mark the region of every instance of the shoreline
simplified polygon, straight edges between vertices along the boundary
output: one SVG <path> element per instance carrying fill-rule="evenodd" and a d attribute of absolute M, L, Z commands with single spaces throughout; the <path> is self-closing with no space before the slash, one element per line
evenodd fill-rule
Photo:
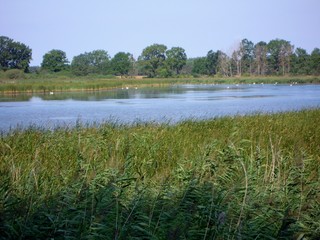
<path fill-rule="evenodd" d="M 148 78 L 138 79 L 134 78 L 116 79 L 98 79 L 100 78 L 90 80 L 80 79 L 54 79 L 50 80 L 46 79 L 42 80 L 33 79 L 15 80 L 1 80 L 0 85 L 0 95 L 10 95 L 29 94 L 40 93 L 44 94 L 74 92 L 95 92 L 113 90 L 129 87 L 157 87 L 166 86 L 174 84 L 320 84 L 320 76 L 305 76 L 301 77 L 297 76 L 291 77 L 286 76 L 282 77 L 275 77 L 272 76 L 268 77 L 244 77 L 222 78 Z"/>

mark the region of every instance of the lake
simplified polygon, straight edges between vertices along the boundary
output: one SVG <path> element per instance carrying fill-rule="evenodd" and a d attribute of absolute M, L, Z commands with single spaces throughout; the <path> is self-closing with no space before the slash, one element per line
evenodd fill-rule
<path fill-rule="evenodd" d="M 288 111 L 320 107 L 320 85 L 287 85 L 254 84 L 250 85 L 175 85 L 158 88 L 126 88 L 109 91 L 60 93 L 9 96 L 0 95 L 0 131 L 6 131 L 13 127 L 25 127 L 32 125 L 50 128 L 63 125 L 74 126 L 77 122 L 86 123 L 100 123 L 106 121 L 125 123 L 143 122 L 167 122 L 174 123 L 187 119 L 205 119 L 229 115 L 261 113 L 270 113 L 282 111 Z"/>

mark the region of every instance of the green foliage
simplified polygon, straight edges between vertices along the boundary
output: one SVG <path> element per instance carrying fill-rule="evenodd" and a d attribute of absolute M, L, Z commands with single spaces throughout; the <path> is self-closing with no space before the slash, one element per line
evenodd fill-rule
<path fill-rule="evenodd" d="M 21 69 L 26 72 L 28 69 L 30 61 L 32 57 L 32 51 L 29 47 L 22 43 L 13 41 L 13 40 L 9 38 L 4 36 L 0 36 L 0 70 L 17 69 Z"/>
<path fill-rule="evenodd" d="M 167 64 L 171 70 L 175 71 L 176 74 L 179 74 L 182 69 L 186 64 L 187 58 L 187 56 L 184 49 L 180 47 L 172 47 L 171 49 L 166 51 L 167 61 L 166 59 Z"/>
<path fill-rule="evenodd" d="M 159 44 L 154 44 L 152 45 L 147 47 L 143 50 L 141 55 L 139 58 L 140 63 L 143 67 L 144 71 L 148 76 L 152 77 L 156 76 L 156 73 L 157 69 L 163 66 L 166 59 L 166 55 L 165 55 L 167 48 L 165 45 Z"/>
<path fill-rule="evenodd" d="M 74 57 L 71 63 L 71 69 L 74 74 L 80 76 L 85 76 L 89 74 L 106 74 L 110 72 L 110 58 L 108 54 L 105 50 L 96 50 L 91 52 L 82 54 L 79 55 Z"/>
<path fill-rule="evenodd" d="M 291 63 L 292 67 L 291 72 L 292 74 L 301 75 L 309 75 L 310 73 L 310 56 L 305 49 L 299 48 L 298 47 L 293 55 L 292 53 L 291 59 Z"/>
<path fill-rule="evenodd" d="M 112 58 L 111 63 L 111 68 L 114 74 L 117 75 L 124 76 L 122 75 L 127 75 L 132 68 L 133 68 L 133 64 L 134 60 L 132 54 L 129 53 L 119 52 Z"/>
<path fill-rule="evenodd" d="M 68 61 L 65 52 L 61 50 L 55 50 L 55 49 L 50 51 L 43 56 L 43 60 L 41 64 L 41 67 L 44 69 L 54 72 L 58 72 L 66 69 Z"/>
<path fill-rule="evenodd" d="M 7 239 L 274 239 L 318 239 L 320 235 L 319 220 L 319 145 L 320 141 L 319 110 L 306 110 L 297 112 L 237 117 L 227 117 L 197 122 L 187 121 L 175 125 L 138 123 L 130 126 L 112 123 L 86 127 L 79 125 L 72 129 L 57 128 L 53 131 L 31 128 L 24 130 L 14 129 L 0 137 L 0 238 Z"/>
<path fill-rule="evenodd" d="M 292 53 L 293 46 L 291 46 L 290 42 L 285 40 L 279 39 L 274 39 L 276 40 L 271 40 L 268 44 L 268 55 L 269 53 L 268 62 L 268 70 L 269 70 L 271 74 L 280 74 L 284 75 L 288 73 L 290 69 L 289 67 L 290 65 L 290 57 Z"/>
<path fill-rule="evenodd" d="M 211 50 L 207 53 L 206 60 L 206 65 L 207 71 L 208 71 L 210 75 L 215 75 L 217 71 L 218 61 L 218 52 L 215 52 Z"/>
<path fill-rule="evenodd" d="M 162 67 L 157 69 L 156 73 L 156 77 L 157 76 L 161 78 L 167 78 L 171 76 L 172 76 L 172 72 L 167 68 L 169 67 L 164 66 Z"/>
<path fill-rule="evenodd" d="M 241 68 L 243 72 L 249 73 L 250 74 L 252 73 L 254 57 L 254 46 L 253 42 L 248 40 L 249 39 L 243 39 L 241 42 L 242 60 L 241 62 L 242 66 Z"/>
<path fill-rule="evenodd" d="M 5 73 L 5 76 L 9 79 L 23 79 L 25 78 L 25 74 L 22 70 L 16 69 L 9 69 L 11 70 L 7 70 Z"/>
<path fill-rule="evenodd" d="M 207 65 L 207 61 L 206 57 L 202 57 L 198 58 L 195 58 L 193 62 L 193 64 L 192 73 L 197 74 L 204 74 L 202 75 L 208 74 Z"/>
<path fill-rule="evenodd" d="M 267 43 L 263 41 L 259 41 L 254 47 L 254 51 L 255 67 L 255 73 L 258 75 L 265 75 L 267 71 L 267 54 L 268 50 L 267 47 Z"/>
<path fill-rule="evenodd" d="M 315 48 L 312 52 L 310 58 L 310 66 L 311 70 L 310 70 L 312 74 L 316 75 L 320 75 L 320 50 L 319 48 Z"/>

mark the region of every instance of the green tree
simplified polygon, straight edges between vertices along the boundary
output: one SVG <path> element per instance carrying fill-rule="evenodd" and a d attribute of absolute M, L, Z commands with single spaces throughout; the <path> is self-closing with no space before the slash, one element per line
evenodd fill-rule
<path fill-rule="evenodd" d="M 81 54 L 74 57 L 71 63 L 71 69 L 74 74 L 79 76 L 83 76 L 88 75 L 88 74 L 93 72 L 92 66 L 90 65 L 90 61 L 88 55 L 88 53 L 83 53 L 85 54 Z"/>
<path fill-rule="evenodd" d="M 266 42 L 260 41 L 254 47 L 254 58 L 255 62 L 256 74 L 261 75 L 265 75 L 265 74 L 267 70 L 267 53 L 268 51 Z"/>
<path fill-rule="evenodd" d="M 25 71 L 25 72 L 28 71 L 29 64 L 32 58 L 32 51 L 29 47 L 22 43 L 13 41 L 13 40 L 9 38 L 4 36 L 0 36 L 0 68 L 4 70 L 13 69 L 21 69 Z"/>
<path fill-rule="evenodd" d="M 174 70 L 176 74 L 180 74 L 180 72 L 185 65 L 186 65 L 187 57 L 187 56 L 184 49 L 180 47 L 172 47 L 171 49 L 166 51 L 167 60 L 166 60 L 169 67 L 173 72 Z"/>
<path fill-rule="evenodd" d="M 205 57 L 198 57 L 200 58 L 195 58 L 193 62 L 193 66 L 192 71 L 193 74 L 199 74 L 203 75 L 208 74 L 207 65 L 207 58 Z"/>
<path fill-rule="evenodd" d="M 183 67 L 180 73 L 190 75 L 192 74 L 192 70 L 194 65 L 194 60 L 196 59 L 192 58 L 188 58 L 186 61 L 186 65 L 184 66 Z"/>
<path fill-rule="evenodd" d="M 218 61 L 219 55 L 218 57 L 218 52 L 215 52 L 211 50 L 207 53 L 206 60 L 206 66 L 207 70 L 210 75 L 215 75 L 217 73 Z"/>
<path fill-rule="evenodd" d="M 110 72 L 110 58 L 108 54 L 105 50 L 96 50 L 91 52 L 82 54 L 79 55 L 74 57 L 71 63 L 71 69 L 74 74 L 78 75 L 82 75 L 82 76 L 90 74 L 106 74 Z"/>
<path fill-rule="evenodd" d="M 291 60 L 291 73 L 298 75 L 306 75 L 310 74 L 310 56 L 305 49 L 299 48 L 298 47 L 293 55 L 292 53 Z"/>
<path fill-rule="evenodd" d="M 112 70 L 115 75 L 121 75 L 119 76 L 127 75 L 132 68 L 133 66 L 133 62 L 134 60 L 132 54 L 123 52 L 118 52 L 111 60 L 111 68 Z"/>
<path fill-rule="evenodd" d="M 142 52 L 141 56 L 139 57 L 139 61 L 144 71 L 148 76 L 152 77 L 156 76 L 157 70 L 158 68 L 163 67 L 166 57 L 165 53 L 167 49 L 168 48 L 164 45 L 160 44 L 153 44 L 153 45 L 146 47 Z"/>
<path fill-rule="evenodd" d="M 315 48 L 312 52 L 310 56 L 310 70 L 313 75 L 320 75 L 320 50 L 319 48 Z"/>
<path fill-rule="evenodd" d="M 43 60 L 41 64 L 41 67 L 44 69 L 54 72 L 58 72 L 66 69 L 67 67 L 68 60 L 67 59 L 65 51 L 59 50 L 54 49 L 50 51 L 43 56 Z"/>
<path fill-rule="evenodd" d="M 254 46 L 253 42 L 248 40 L 249 39 L 243 39 L 241 42 L 240 47 L 240 51 L 242 51 L 241 57 L 242 55 L 241 64 L 242 64 L 241 69 L 242 73 L 252 74 L 253 69 L 254 51 Z"/>
<path fill-rule="evenodd" d="M 268 44 L 268 64 L 270 73 L 279 75 L 280 74 L 284 75 L 290 72 L 290 58 L 292 53 L 293 47 L 290 43 L 290 42 L 285 40 L 279 39 L 274 39 L 276 40 L 271 40 Z"/>

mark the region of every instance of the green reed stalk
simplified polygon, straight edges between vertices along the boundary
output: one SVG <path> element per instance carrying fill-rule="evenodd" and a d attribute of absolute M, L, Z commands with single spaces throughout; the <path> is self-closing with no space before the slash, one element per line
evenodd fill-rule
<path fill-rule="evenodd" d="M 74 128 L 58 128 L 53 131 L 34 127 L 24 130 L 15 129 L 1 135 L 0 144 L 0 239 L 56 238 L 131 239 L 135 238 L 156 239 L 283 239 L 300 238 L 317 239 L 320 235 L 318 218 L 319 214 L 320 147 L 320 109 L 296 112 L 228 117 L 202 121 L 185 121 L 174 125 L 150 123 L 139 123 L 128 125 L 109 123 L 93 126 L 83 126 L 79 124 Z"/>

